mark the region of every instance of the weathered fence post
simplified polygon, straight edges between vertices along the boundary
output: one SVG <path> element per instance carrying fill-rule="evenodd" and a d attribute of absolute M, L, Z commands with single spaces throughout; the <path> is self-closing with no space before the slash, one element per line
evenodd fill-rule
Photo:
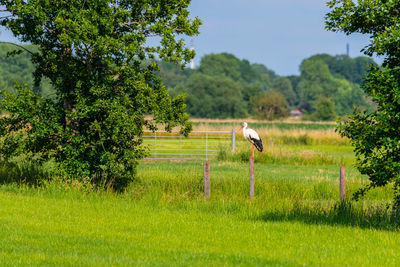
<path fill-rule="evenodd" d="M 254 196 L 254 158 L 250 156 L 249 161 L 249 190 L 250 198 L 252 199 Z"/>
<path fill-rule="evenodd" d="M 341 166 L 340 169 L 340 199 L 342 202 L 345 198 L 345 185 L 346 181 L 345 172 L 345 166 Z"/>
<path fill-rule="evenodd" d="M 210 162 L 206 161 L 205 163 L 204 161 L 204 192 L 206 200 L 210 195 Z"/>

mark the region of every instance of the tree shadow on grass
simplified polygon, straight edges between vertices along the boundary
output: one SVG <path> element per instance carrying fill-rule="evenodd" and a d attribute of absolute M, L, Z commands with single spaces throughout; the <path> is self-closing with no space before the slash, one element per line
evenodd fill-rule
<path fill-rule="evenodd" d="M 349 201 L 342 201 L 336 203 L 333 207 L 328 210 L 326 209 L 317 209 L 313 207 L 301 206 L 297 206 L 287 212 L 281 211 L 276 211 L 266 212 L 260 215 L 257 219 L 267 222 L 282 221 L 295 221 L 309 224 L 339 226 L 345 226 L 392 231 L 400 231 L 400 214 L 396 213 L 386 206 L 383 205 L 366 208 L 362 208 L 361 206 Z"/>

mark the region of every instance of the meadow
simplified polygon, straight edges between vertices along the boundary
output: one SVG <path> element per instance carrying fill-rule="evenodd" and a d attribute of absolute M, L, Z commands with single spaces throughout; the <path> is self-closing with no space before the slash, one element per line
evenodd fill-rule
<path fill-rule="evenodd" d="M 255 198 L 250 200 L 248 194 L 248 158 L 252 147 L 239 135 L 237 139 L 237 150 L 233 154 L 229 148 L 221 147 L 216 157 L 211 162 L 211 194 L 209 199 L 204 199 L 203 186 L 203 161 L 140 161 L 135 181 L 122 193 L 86 187 L 79 183 L 47 182 L 40 186 L 29 186 L 10 182 L 9 173 L 18 177 L 18 171 L 10 172 L 5 165 L 0 167 L 0 266 L 60 265 L 103 266 L 115 265 L 164 266 L 218 266 L 222 265 L 245 266 L 351 265 L 374 266 L 380 265 L 397 266 L 400 262 L 397 245 L 400 240 L 398 218 L 392 215 L 389 210 L 392 192 L 390 187 L 371 190 L 361 201 L 353 202 L 350 195 L 369 181 L 354 168 L 354 155 L 348 141 L 339 137 L 334 131 L 333 126 L 327 127 L 297 125 L 285 127 L 259 124 L 255 126 L 248 124 L 259 131 L 265 145 L 265 152 L 255 154 Z M 339 202 L 339 165 L 346 165 L 346 201 Z M 205 129 L 231 129 L 237 123 L 212 125 L 207 122 L 201 122 L 194 128 Z"/>

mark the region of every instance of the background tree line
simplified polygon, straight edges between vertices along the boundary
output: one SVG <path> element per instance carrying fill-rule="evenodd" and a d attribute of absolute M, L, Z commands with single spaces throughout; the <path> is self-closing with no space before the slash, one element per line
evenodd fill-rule
<path fill-rule="evenodd" d="M 188 112 L 194 117 L 221 118 L 237 118 L 251 116 L 257 116 L 264 119 L 274 119 L 288 116 L 291 109 L 299 109 L 305 114 L 304 119 L 323 120 L 331 120 L 339 116 L 350 113 L 356 105 L 365 110 L 370 110 L 374 106 L 365 97 L 360 85 L 369 65 L 376 65 L 372 58 L 366 57 L 351 58 L 344 55 L 333 56 L 326 54 L 320 54 L 304 59 L 300 66 L 300 75 L 286 76 L 279 76 L 272 70 L 261 64 L 250 64 L 248 60 L 241 60 L 231 54 L 225 53 L 210 54 L 203 57 L 199 66 L 195 70 L 187 69 L 182 70 L 167 62 L 160 62 L 160 71 L 167 88 L 172 95 L 187 93 L 186 101 Z"/>
<path fill-rule="evenodd" d="M 14 91 L 14 87 L 16 82 L 22 84 L 26 83 L 32 86 L 34 85 L 34 78 L 33 73 L 35 69 L 31 61 L 31 54 L 25 51 L 22 53 L 14 55 L 12 51 L 14 51 L 18 48 L 14 45 L 5 43 L 0 43 L 0 90 Z M 41 91 L 42 95 L 46 96 L 50 96 L 55 93 L 52 88 L 48 79 L 43 79 L 39 85 L 35 87 L 35 89 Z M 37 51 L 37 48 L 33 45 L 23 45 L 27 50 L 32 51 Z"/>
<path fill-rule="evenodd" d="M 261 64 L 252 64 L 246 59 L 241 60 L 229 53 L 204 55 L 199 66 L 193 70 L 188 68 L 182 69 L 174 64 L 163 61 L 159 62 L 161 76 L 169 93 L 174 97 L 183 93 L 187 95 L 186 101 L 188 113 L 193 117 L 212 118 L 241 118 L 249 116 L 256 116 L 263 119 L 271 120 L 288 116 L 290 110 L 299 109 L 304 113 L 304 118 L 314 120 L 332 120 L 339 116 L 350 113 L 356 105 L 365 110 L 371 110 L 374 106 L 366 98 L 361 88 L 362 78 L 368 69 L 368 65 L 376 65 L 372 58 L 366 57 L 351 58 L 345 55 L 332 56 L 327 54 L 320 54 L 304 59 L 300 66 L 300 75 L 286 76 L 279 76 L 272 70 Z M 14 81 L 33 83 L 32 73 L 34 68 L 29 59 L 30 55 L 26 52 L 10 58 L 6 55 L 15 48 L 5 44 L 0 44 L 0 85 L 4 88 L 13 88 Z M 45 80 L 37 88 L 42 91 L 44 96 L 52 96 L 52 90 L 50 83 Z M 31 45 L 28 49 L 35 49 Z"/>

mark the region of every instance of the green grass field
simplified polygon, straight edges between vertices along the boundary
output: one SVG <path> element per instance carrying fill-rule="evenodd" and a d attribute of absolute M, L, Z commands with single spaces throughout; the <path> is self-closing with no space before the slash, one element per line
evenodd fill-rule
<path fill-rule="evenodd" d="M 352 165 L 354 157 L 347 142 L 326 133 L 307 132 L 308 136 L 291 131 L 265 132 L 262 137 L 266 145 L 266 152 L 256 154 L 255 195 L 253 201 L 248 198 L 248 159 L 250 146 L 238 138 L 237 152 L 233 154 L 228 149 L 221 150 L 217 158 L 211 161 L 211 197 L 205 201 L 203 191 L 203 162 L 172 162 L 140 161 L 136 180 L 122 194 L 58 182 L 49 182 L 40 187 L 21 186 L 4 179 L 7 172 L 0 167 L 0 176 L 4 178 L 0 189 L 0 266 L 11 266 L 75 265 L 84 266 L 125 266 L 129 265 L 150 266 L 237 266 L 297 266 L 301 265 L 334 266 L 353 265 L 370 266 L 398 266 L 400 262 L 398 247 L 400 240 L 398 218 L 392 216 L 387 208 L 392 196 L 391 188 L 374 189 L 361 202 L 350 201 L 351 193 L 369 182 L 367 178 L 360 175 Z M 348 201 L 339 202 L 339 166 L 345 163 L 347 182 L 346 186 Z"/>

